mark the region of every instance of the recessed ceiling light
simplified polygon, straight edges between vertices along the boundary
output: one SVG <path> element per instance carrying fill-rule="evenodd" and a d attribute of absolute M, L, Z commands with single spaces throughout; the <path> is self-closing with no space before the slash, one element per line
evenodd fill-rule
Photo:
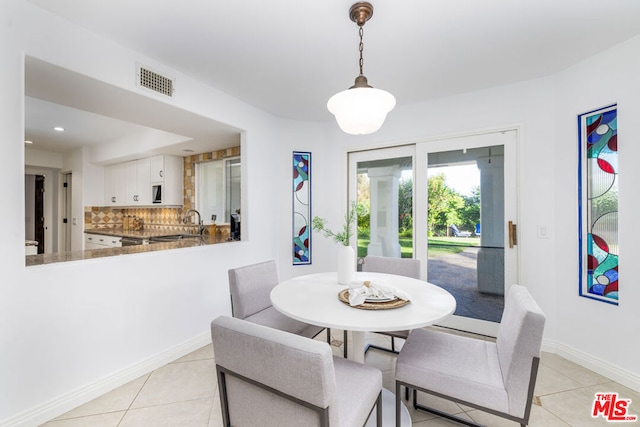
<path fill-rule="evenodd" d="M 191 153 L 195 151 L 192 149 L 183 149 L 183 152 Z"/>
<path fill-rule="evenodd" d="M 63 132 L 65 129 L 63 127 L 57 126 L 53 128 L 56 131 Z"/>
<path fill-rule="evenodd" d="M 27 144 L 33 144 L 33 141 L 27 140 L 25 140 L 24 143 Z"/>

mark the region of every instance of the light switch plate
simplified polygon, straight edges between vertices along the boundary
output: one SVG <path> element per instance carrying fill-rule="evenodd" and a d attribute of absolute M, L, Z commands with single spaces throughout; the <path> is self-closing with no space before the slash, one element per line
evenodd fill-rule
<path fill-rule="evenodd" d="M 538 225 L 537 228 L 537 232 L 538 238 L 545 239 L 549 237 L 548 232 L 548 227 L 545 225 Z"/>

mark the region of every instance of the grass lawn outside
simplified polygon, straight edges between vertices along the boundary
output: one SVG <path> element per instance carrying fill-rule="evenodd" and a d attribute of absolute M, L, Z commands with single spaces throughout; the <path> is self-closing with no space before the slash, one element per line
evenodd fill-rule
<path fill-rule="evenodd" d="M 467 247 L 478 246 L 480 245 L 480 237 L 471 237 L 467 238 L 461 237 L 433 237 L 428 240 L 428 257 L 435 257 L 447 254 L 453 254 L 461 252 Z"/>
<path fill-rule="evenodd" d="M 429 239 L 428 248 L 428 257 L 435 257 L 447 254 L 453 254 L 461 252 L 467 247 L 480 246 L 480 237 L 474 237 L 465 238 L 459 237 L 434 237 Z M 401 258 L 412 258 L 413 254 L 413 238 L 400 238 L 399 241 L 401 248 Z M 358 238 L 358 257 L 361 258 L 367 255 L 367 247 L 370 241 L 370 239 Z"/>

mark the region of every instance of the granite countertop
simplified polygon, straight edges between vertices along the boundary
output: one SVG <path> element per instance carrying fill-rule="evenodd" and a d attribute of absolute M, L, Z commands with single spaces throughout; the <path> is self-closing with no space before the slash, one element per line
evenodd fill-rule
<path fill-rule="evenodd" d="M 31 266 L 52 264 L 62 262 L 109 257 L 130 254 L 167 250 L 222 243 L 227 240 L 221 241 L 213 241 L 210 236 L 206 234 L 200 238 L 188 238 L 167 242 L 156 242 L 147 244 L 109 248 L 110 247 L 69 252 L 32 255 L 26 256 L 26 266 Z M 101 228 L 97 229 L 85 229 L 84 234 L 94 234 L 118 237 L 122 237 L 148 239 L 155 237 L 172 236 L 183 234 L 189 234 L 188 232 L 176 230 L 144 229 L 136 231 L 132 230 L 125 230 L 122 228 Z M 224 228 L 226 224 L 222 224 L 217 226 Z M 192 227 L 195 232 L 197 227 Z"/>
<path fill-rule="evenodd" d="M 202 246 L 210 244 L 207 238 L 201 239 L 193 239 L 189 238 L 175 241 L 113 248 L 106 248 L 68 252 L 45 254 L 26 256 L 26 267 L 31 266 L 52 264 L 62 262 L 83 260 L 147 252 L 151 252 L 172 249 L 185 248 L 197 246 Z"/>

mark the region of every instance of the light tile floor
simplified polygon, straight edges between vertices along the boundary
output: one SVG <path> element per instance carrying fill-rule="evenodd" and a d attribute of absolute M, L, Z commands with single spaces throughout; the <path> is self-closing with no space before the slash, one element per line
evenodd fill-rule
<path fill-rule="evenodd" d="M 213 349 L 209 345 L 118 388 L 86 404 L 72 410 L 46 423 L 41 427 L 163 427 L 222 427 L 219 397 L 216 381 L 214 356 Z M 634 391 L 554 354 L 543 353 L 536 386 L 534 402 L 529 425 L 533 427 L 588 426 L 612 425 L 602 418 L 591 418 L 591 410 L 595 392 L 617 392 L 620 397 L 632 400 L 630 413 L 640 415 L 640 393 Z M 424 404 L 488 426 L 504 427 L 519 426 L 514 422 L 508 421 L 477 410 L 421 394 L 418 400 Z M 382 370 L 385 387 L 394 391 L 395 355 L 372 349 L 366 354 L 365 363 Z M 408 405 L 414 427 L 443 427 L 460 425 L 416 410 Z M 332 330 L 334 354 L 340 356 L 342 352 L 341 341 L 342 331 Z M 389 346 L 389 338 L 375 334 L 367 334 L 367 342 Z M 317 339 L 326 340 L 322 333 Z"/>

